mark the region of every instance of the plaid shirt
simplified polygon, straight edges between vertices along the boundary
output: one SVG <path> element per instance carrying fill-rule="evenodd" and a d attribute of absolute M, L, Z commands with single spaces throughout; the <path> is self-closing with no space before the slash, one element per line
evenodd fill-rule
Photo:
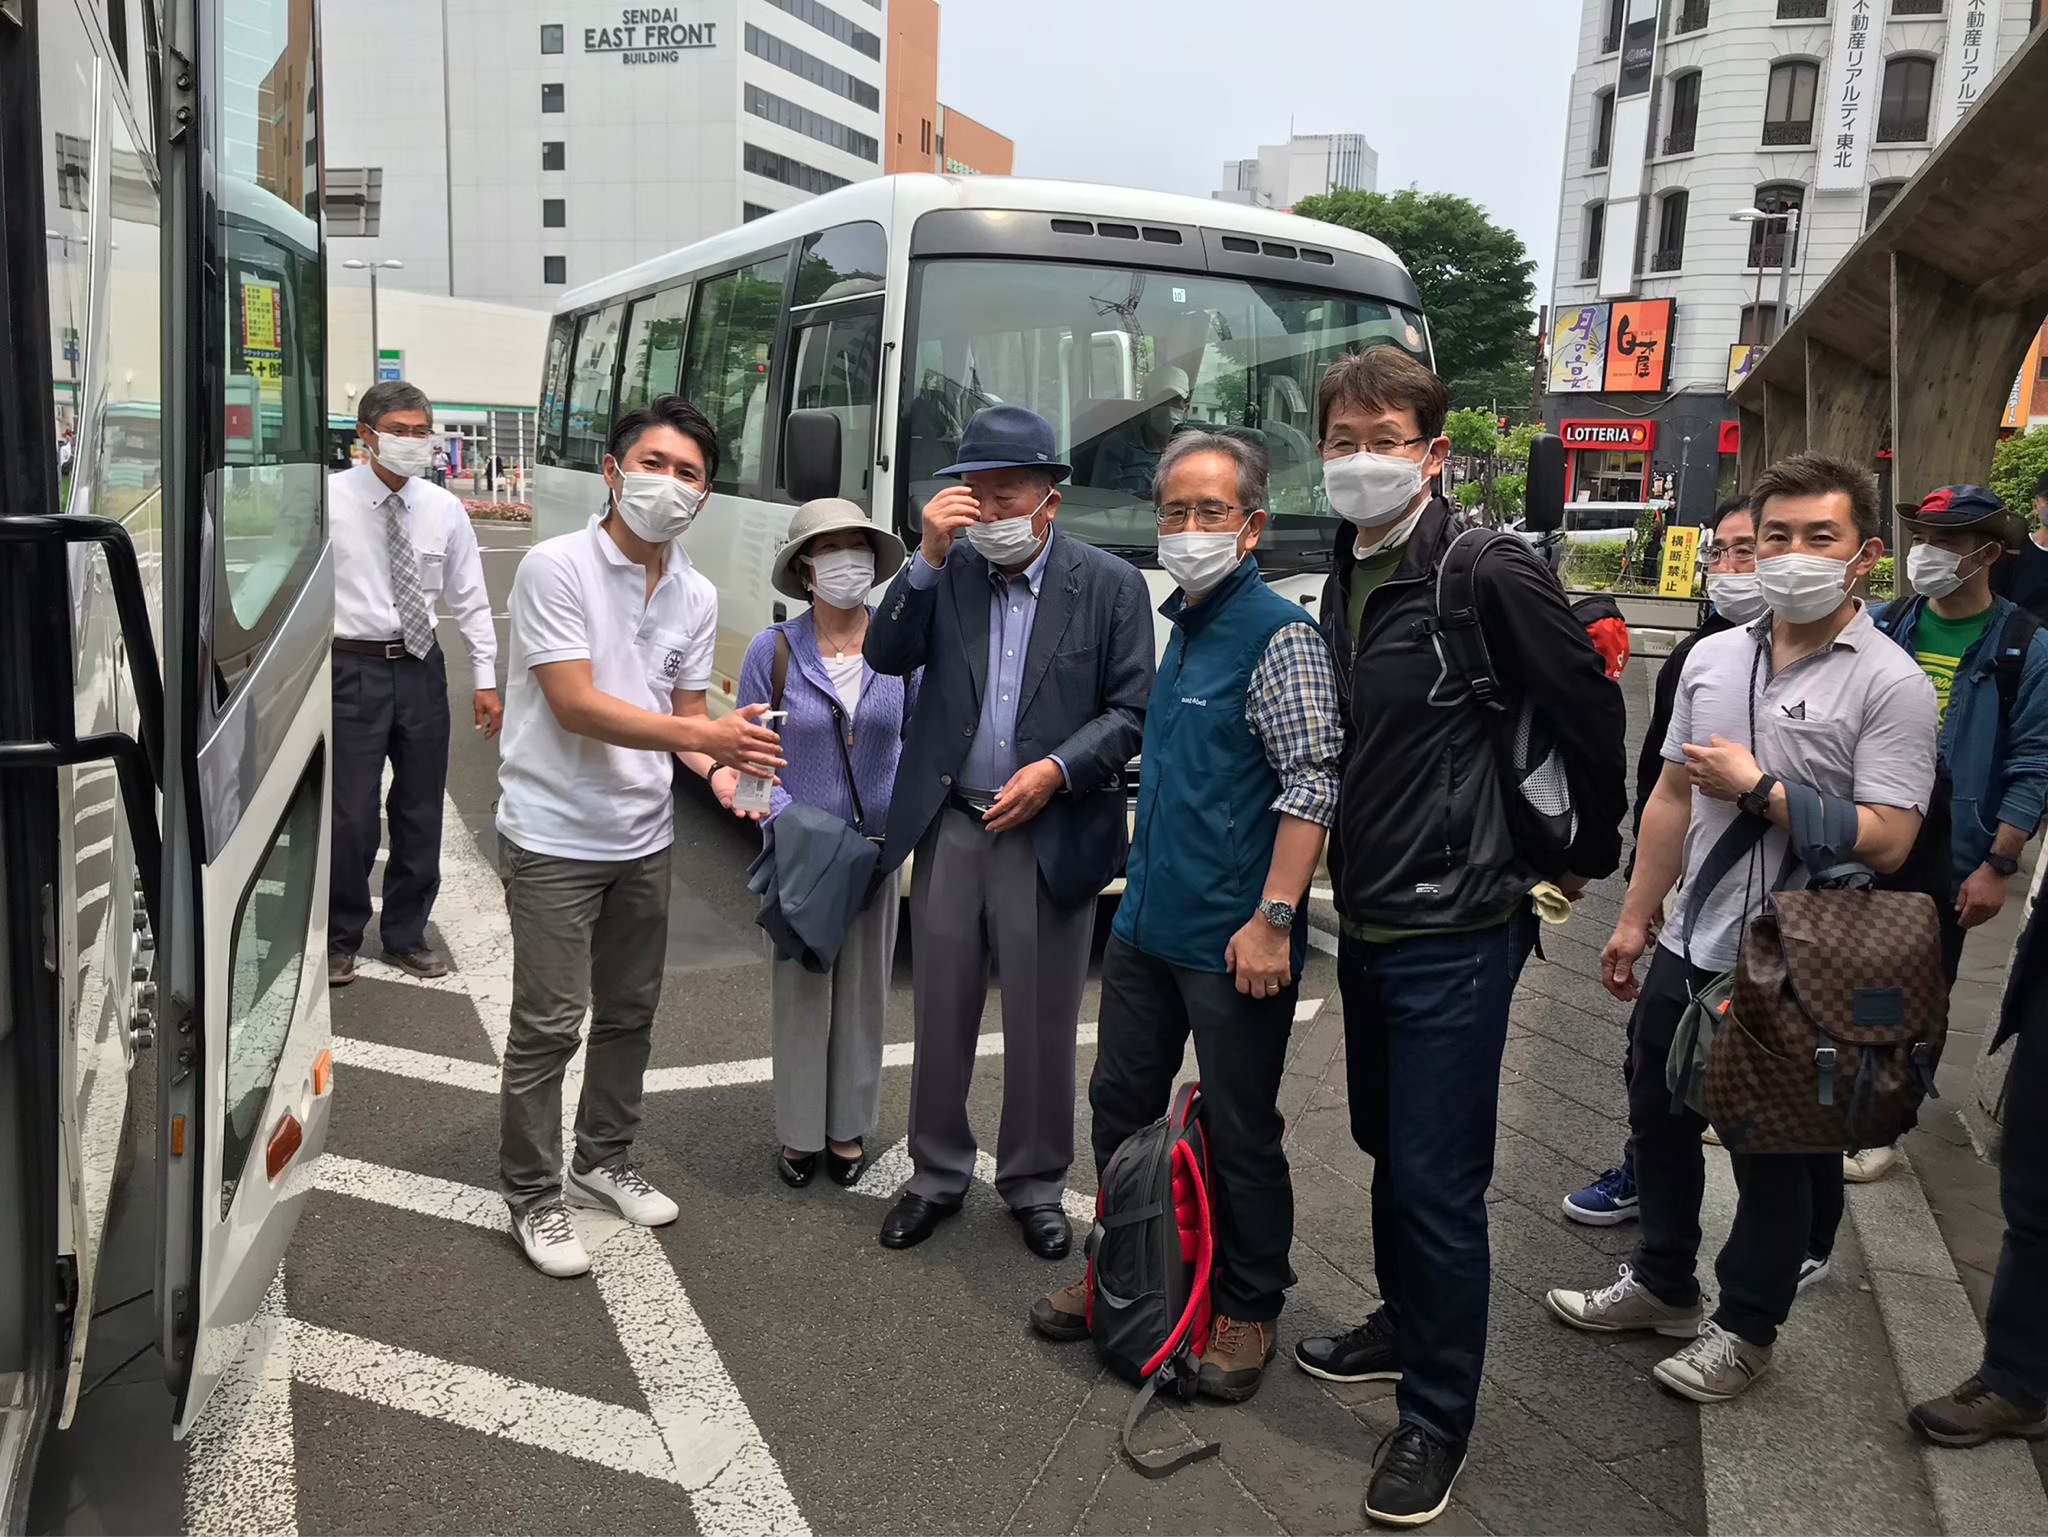
<path fill-rule="evenodd" d="M 1271 809 L 1327 829 L 1334 824 L 1338 800 L 1343 732 L 1334 665 L 1327 642 L 1309 620 L 1286 625 L 1274 634 L 1253 674 L 1247 693 L 1246 721 L 1262 744 L 1268 761 L 1281 780 L 1281 790 Z"/>

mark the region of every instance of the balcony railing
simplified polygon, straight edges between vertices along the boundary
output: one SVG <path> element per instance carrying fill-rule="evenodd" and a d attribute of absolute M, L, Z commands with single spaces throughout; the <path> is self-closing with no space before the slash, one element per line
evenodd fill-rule
<path fill-rule="evenodd" d="M 1683 247 L 1661 248 L 1653 253 L 1650 264 L 1650 271 L 1659 273 L 1677 271 L 1682 267 Z"/>
<path fill-rule="evenodd" d="M 1598 279 L 1600 267 L 1600 259 L 1597 253 L 1582 259 L 1579 269 L 1579 276 L 1582 281 L 1594 281 Z"/>
<path fill-rule="evenodd" d="M 1797 146 L 1810 144 L 1812 137 L 1812 123 L 1810 119 L 1802 121 L 1767 121 L 1763 126 L 1762 143 L 1767 146 Z"/>
<path fill-rule="evenodd" d="M 1943 0 L 1892 0 L 1891 13 L 1894 17 L 1911 16 L 1917 17 L 1936 16 L 1943 14 L 1944 6 Z"/>
<path fill-rule="evenodd" d="M 1688 126 L 1681 128 L 1674 128 L 1668 133 L 1664 143 L 1663 153 L 1668 156 L 1690 153 L 1695 149 L 1696 127 Z"/>
<path fill-rule="evenodd" d="M 1684 34 L 1703 30 L 1707 27 L 1709 18 L 1709 6 L 1706 0 L 1690 0 L 1678 11 L 1673 30 L 1677 34 Z"/>
<path fill-rule="evenodd" d="M 1828 12 L 1828 0 L 1777 0 L 1776 14 L 1779 20 L 1813 20 L 1824 19 Z"/>

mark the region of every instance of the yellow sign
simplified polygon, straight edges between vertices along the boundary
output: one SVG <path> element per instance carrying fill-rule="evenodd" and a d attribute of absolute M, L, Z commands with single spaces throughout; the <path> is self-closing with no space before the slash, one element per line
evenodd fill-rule
<path fill-rule="evenodd" d="M 1763 357 L 1766 350 L 1763 346 L 1749 343 L 1736 343 L 1729 346 L 1726 382 L 1726 393 L 1733 394 Z"/>
<path fill-rule="evenodd" d="M 279 351 L 277 304 L 277 288 L 273 284 L 245 281 L 242 285 L 243 350 L 248 353 L 276 356 Z"/>
<path fill-rule="evenodd" d="M 1659 594 L 1664 596 L 1689 597 L 1694 595 L 1700 529 L 1696 526 L 1674 526 L 1666 531 L 1660 570 Z"/>

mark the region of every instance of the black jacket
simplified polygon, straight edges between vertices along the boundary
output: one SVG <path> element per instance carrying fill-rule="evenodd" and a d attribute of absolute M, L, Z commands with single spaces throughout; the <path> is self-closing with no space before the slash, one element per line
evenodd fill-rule
<path fill-rule="evenodd" d="M 1735 626 L 1711 607 L 1700 625 L 1674 647 L 1661 665 L 1653 692 L 1653 711 L 1639 755 L 1636 777 L 1636 790 L 1631 826 L 1630 875 L 1634 867 L 1633 839 L 1639 837 L 1644 810 L 1666 763 L 1661 750 L 1670 725 L 1683 666 L 1693 647 L 1702 639 Z"/>
<path fill-rule="evenodd" d="M 1394 574 L 1367 598 L 1357 646 L 1345 622 L 1356 559 L 1352 529 L 1339 530 L 1333 576 L 1325 587 L 1321 620 L 1335 652 L 1347 726 L 1342 788 L 1329 861 L 1338 911 L 1351 921 L 1388 928 L 1457 928 L 1502 914 L 1541 879 L 1515 852 L 1490 724 L 1442 659 L 1435 639 L 1435 576 L 1444 551 L 1463 525 L 1440 498 L 1426 508 Z M 1579 822 L 1570 868 L 1588 878 L 1604 877 L 1618 866 L 1627 801 L 1623 700 L 1551 573 L 1532 549 L 1505 541 L 1476 563 L 1474 588 L 1488 651 L 1510 696 L 1530 699 L 1564 754 Z"/>
<path fill-rule="evenodd" d="M 1129 840 L 1125 768 L 1140 749 L 1155 665 L 1152 618 L 1145 580 L 1130 563 L 1054 530 L 1028 649 L 1017 718 L 1016 757 L 1020 766 L 1054 755 L 1065 765 L 1072 788 L 1056 793 L 1030 826 L 1041 875 L 1052 898 L 1065 906 L 1096 895 L 1122 872 Z M 979 721 L 988 659 L 990 585 L 987 562 L 970 548 L 955 547 L 935 586 L 921 592 L 910 585 L 908 564 L 894 579 L 872 617 L 862 651 L 876 672 L 904 677 L 924 667 L 919 697 L 897 768 L 881 869 L 898 869 L 943 808 Z"/>

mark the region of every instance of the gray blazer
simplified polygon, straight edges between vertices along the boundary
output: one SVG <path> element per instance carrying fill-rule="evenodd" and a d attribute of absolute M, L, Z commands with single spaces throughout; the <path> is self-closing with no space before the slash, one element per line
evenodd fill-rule
<path fill-rule="evenodd" d="M 1056 754 L 1067 768 L 1072 789 L 1057 793 L 1030 825 L 1042 879 L 1055 902 L 1070 904 L 1092 897 L 1121 873 L 1128 847 L 1126 766 L 1141 748 L 1144 717 L 1155 671 L 1153 627 L 1146 584 L 1132 565 L 1059 532 L 1055 525 L 1026 661 L 1017 726 L 1017 758 L 1022 765 Z M 987 563 L 963 541 L 954 548 L 937 584 L 923 592 L 910 586 L 908 565 L 895 577 L 871 619 L 864 647 L 865 660 L 879 673 L 906 676 L 923 666 L 921 689 L 897 771 L 882 858 L 884 871 L 900 867 L 943 807 L 979 720 L 987 665 L 990 589 Z"/>

